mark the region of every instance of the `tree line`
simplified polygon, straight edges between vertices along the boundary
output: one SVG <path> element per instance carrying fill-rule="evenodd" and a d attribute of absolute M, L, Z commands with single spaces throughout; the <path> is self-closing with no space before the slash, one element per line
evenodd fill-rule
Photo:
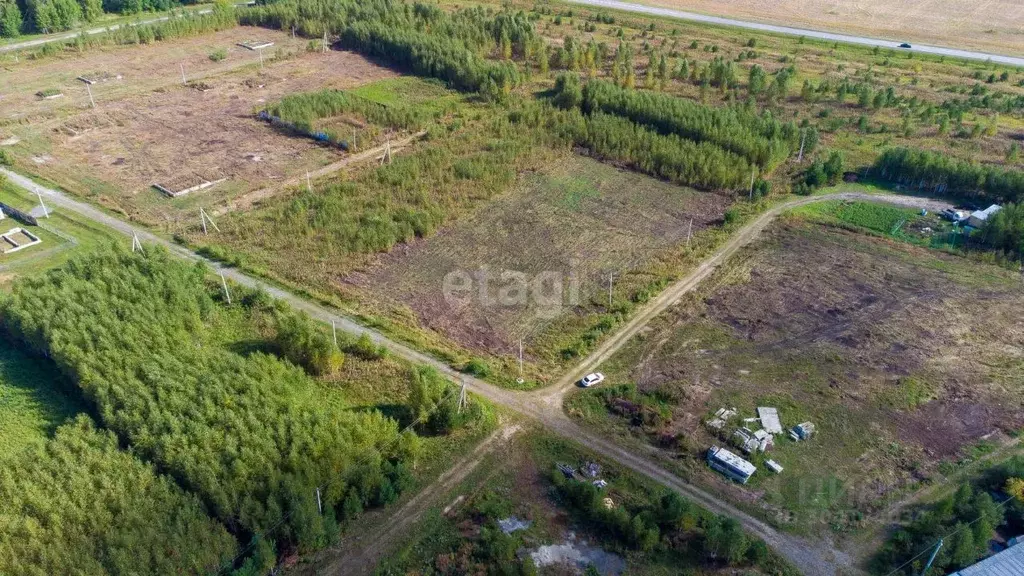
<path fill-rule="evenodd" d="M 767 112 L 759 115 L 738 107 L 717 108 L 700 104 L 691 100 L 655 92 L 635 90 L 618 86 L 610 82 L 590 79 L 583 87 L 579 98 L 567 96 L 564 91 L 577 89 L 572 82 L 561 82 L 556 89 L 555 99 L 565 104 L 577 104 L 587 114 L 598 112 L 619 116 L 651 128 L 662 134 L 673 135 L 696 142 L 707 142 L 745 158 L 768 172 L 784 161 L 799 143 L 799 133 L 795 125 L 778 121 Z"/>
<path fill-rule="evenodd" d="M 989 469 L 975 482 L 961 484 L 955 493 L 933 504 L 925 505 L 914 511 L 914 519 L 894 531 L 879 554 L 874 558 L 874 566 L 878 571 L 887 573 L 897 567 L 903 566 L 895 573 L 908 576 L 919 574 L 930 554 L 925 553 L 906 565 L 901 565 L 935 545 L 940 538 L 944 538 L 944 545 L 935 556 L 932 572 L 942 574 L 954 571 L 970 565 L 989 553 L 989 543 L 998 528 L 1009 534 L 1019 534 L 1024 527 L 1024 457 L 1015 457 L 1003 464 Z"/>
<path fill-rule="evenodd" d="M 991 165 L 979 164 L 956 158 L 943 153 L 902 147 L 893 147 L 885 150 L 874 162 L 872 172 L 882 179 L 938 194 L 982 201 L 1001 202 L 1019 202 L 1024 194 L 1024 172 Z"/>
<path fill-rule="evenodd" d="M 409 474 L 404 463 L 415 446 L 415 435 L 398 433 L 398 423 L 376 412 L 360 413 L 328 409 L 318 401 L 315 386 L 303 370 L 262 352 L 241 357 L 204 340 L 204 322 L 217 306 L 205 286 L 206 268 L 181 263 L 154 247 L 142 256 L 117 247 L 71 260 L 63 268 L 18 283 L 0 305 L 5 329 L 35 351 L 49 356 L 94 405 L 102 424 L 125 440 L 137 454 L 159 466 L 195 494 L 232 532 L 244 539 L 284 520 L 273 536 L 280 545 L 309 549 L 325 545 L 337 536 L 339 521 L 350 519 L 367 506 L 385 504 L 397 497 Z M 319 511 L 314 488 L 333 481 L 321 495 L 323 514 Z"/>
<path fill-rule="evenodd" d="M 697 143 L 674 134 L 664 135 L 622 117 L 601 113 L 584 114 L 577 108 L 562 110 L 545 103 L 537 103 L 513 112 L 511 117 L 513 121 L 541 129 L 553 142 L 583 147 L 595 158 L 627 165 L 634 170 L 676 183 L 707 190 L 742 188 L 749 180 L 752 168 L 746 159 L 707 142 Z"/>
<path fill-rule="evenodd" d="M 45 576 L 56 574 L 188 574 L 199 575 L 215 573 L 238 552 L 238 546 L 233 536 L 207 514 L 199 498 L 182 490 L 174 481 L 119 447 L 118 438 L 111 432 L 97 429 L 89 417 L 82 415 L 58 428 L 53 437 L 42 446 L 11 457 L 0 470 L 0 569 L 0 573 Z"/>
<path fill-rule="evenodd" d="M 164 11 L 187 4 L 196 3 L 191 0 L 180 2 L 176 0 L 0 0 L 0 37 L 14 37 L 27 33 L 51 33 L 70 30 L 81 24 L 88 24 L 96 21 L 106 13 L 129 15 L 152 11 Z"/>
<path fill-rule="evenodd" d="M 763 541 L 750 539 L 737 520 L 715 515 L 691 503 L 675 492 L 666 492 L 659 499 L 608 506 L 604 501 L 605 493 L 588 481 L 566 478 L 560 470 L 553 470 L 550 476 L 558 498 L 574 515 L 578 516 L 604 538 L 625 549 L 681 555 L 710 567 L 756 567 L 768 574 L 781 575 L 793 574 L 792 569 L 776 559 Z"/>

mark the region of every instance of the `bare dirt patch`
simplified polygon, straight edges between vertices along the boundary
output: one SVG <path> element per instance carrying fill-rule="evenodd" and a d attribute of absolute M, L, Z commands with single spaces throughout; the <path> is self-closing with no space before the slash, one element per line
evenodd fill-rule
<path fill-rule="evenodd" d="M 538 332 L 557 316 L 571 311 L 570 277 L 578 278 L 580 302 L 607 289 L 608 272 L 619 273 L 642 264 L 660 252 L 685 241 L 692 221 L 692 233 L 720 221 L 729 199 L 725 197 L 693 191 L 629 173 L 580 157 L 568 157 L 541 173 L 522 173 L 514 190 L 430 238 L 396 248 L 362 272 L 345 276 L 344 282 L 388 304 L 411 309 L 422 325 L 441 333 L 467 347 L 502 354 L 520 337 Z M 501 288 L 515 284 L 503 272 L 523 273 L 529 281 L 548 271 L 562 282 L 562 299 L 552 307 L 536 302 L 535 293 L 528 296 L 525 304 L 515 297 L 503 304 Z M 445 276 L 462 270 L 472 278 L 474 289 L 453 299 L 444 297 Z M 481 291 L 485 273 L 491 280 L 485 296 Z"/>
<path fill-rule="evenodd" d="M 789 218 L 769 229 L 755 247 L 747 248 L 716 273 L 699 292 L 656 321 L 604 367 L 610 385 L 633 381 L 648 400 L 615 400 L 608 413 L 624 415 L 634 428 L 697 456 L 710 444 L 723 444 L 729 433 L 719 438 L 702 425 L 710 413 L 722 406 L 738 407 L 743 417 L 752 417 L 755 406 L 778 406 L 785 428 L 810 419 L 820 433 L 810 442 L 777 441 L 769 456 L 785 466 L 783 475 L 773 476 L 762 467 L 743 494 L 757 495 L 758 505 L 778 512 L 781 518 L 794 511 L 801 520 L 840 526 L 863 519 L 849 511 L 870 513 L 939 471 L 938 462 L 954 460 L 982 439 L 1002 439 L 1024 426 L 1024 381 L 1018 372 L 1024 355 L 1024 289 L 1017 274 L 966 259 Z M 664 420 L 651 416 L 651 405 L 665 406 Z M 760 466 L 763 456 L 754 454 L 753 461 Z M 574 410 L 587 411 L 577 400 Z"/>
<path fill-rule="evenodd" d="M 190 223 L 196 218 L 190 205 L 200 201 L 208 207 L 237 195 L 312 170 L 342 157 L 341 151 L 320 146 L 310 140 L 283 135 L 254 118 L 254 110 L 287 94 L 323 88 L 349 88 L 396 74 L 350 52 L 306 53 L 302 42 L 280 32 L 264 31 L 287 56 L 275 61 L 269 53 L 262 69 L 258 67 L 259 55 L 234 44 L 251 35 L 250 29 L 240 28 L 201 37 L 146 46 L 86 52 L 81 59 L 45 61 L 24 71 L 30 77 L 24 90 L 28 91 L 36 76 L 56 83 L 80 70 L 111 70 L 124 77 L 92 89 L 98 106 L 91 110 L 87 101 L 59 109 L 40 110 L 37 103 L 28 103 L 10 114 L 35 118 L 31 126 L 11 127 L 27 144 L 46 150 L 52 159 L 36 171 L 83 196 L 95 196 L 106 205 L 174 233 L 180 230 L 183 217 Z M 192 179 L 212 181 L 227 177 L 225 184 L 201 192 L 202 199 L 185 198 L 174 204 L 153 189 L 152 184 Z M 212 63 L 206 55 L 211 47 L 230 47 L 228 60 Z M 183 65 L 188 79 L 209 86 L 208 91 L 197 91 L 181 85 L 179 66 Z M 72 79 L 80 92 L 86 85 Z"/>

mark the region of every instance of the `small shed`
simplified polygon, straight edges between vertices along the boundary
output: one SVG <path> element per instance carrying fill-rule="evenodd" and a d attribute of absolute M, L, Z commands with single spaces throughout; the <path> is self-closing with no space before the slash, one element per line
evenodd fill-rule
<path fill-rule="evenodd" d="M 975 228 L 979 228 L 983 226 L 990 217 L 1001 210 L 1002 206 L 994 204 L 983 210 L 973 211 L 967 219 L 967 224 Z"/>

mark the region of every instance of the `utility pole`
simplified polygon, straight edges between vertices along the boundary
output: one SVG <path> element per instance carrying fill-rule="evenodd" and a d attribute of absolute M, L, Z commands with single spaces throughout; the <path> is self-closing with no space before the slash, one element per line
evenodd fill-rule
<path fill-rule="evenodd" d="M 756 167 L 753 167 L 751 175 L 750 184 L 749 199 L 752 200 L 752 196 L 756 171 Z"/>
<path fill-rule="evenodd" d="M 326 54 L 328 49 L 328 33 L 326 29 L 325 29 L 323 37 L 322 52 L 322 53 Z"/>
<path fill-rule="evenodd" d="M 923 569 L 920 576 L 926 576 L 934 561 L 940 549 L 943 547 L 944 543 L 943 539 L 940 539 L 937 543 L 935 548 L 932 553 L 927 563 Z"/>
<path fill-rule="evenodd" d="M 135 251 L 143 252 L 143 248 L 139 239 L 135 231 L 133 231 L 132 236 L 132 250 L 133 254 Z"/>
<path fill-rule="evenodd" d="M 260 69 L 263 70 L 264 66 L 263 55 L 263 47 L 259 48 L 260 65 Z"/>
<path fill-rule="evenodd" d="M 459 414 L 461 411 L 466 404 L 466 384 L 464 379 L 462 382 L 457 411 Z"/>
<path fill-rule="evenodd" d="M 183 66 L 183 63 L 180 63 L 179 65 L 181 73 L 182 81 L 183 85 L 187 84 L 187 82 Z"/>
<path fill-rule="evenodd" d="M 520 384 L 524 383 L 523 357 L 523 340 L 521 337 L 519 340 L 519 354 L 518 358 L 519 366 L 519 376 L 516 382 Z"/>
<path fill-rule="evenodd" d="M 333 319 L 332 322 L 332 328 L 333 342 L 336 349 L 338 347 L 337 334 L 336 327 L 336 323 Z"/>
<path fill-rule="evenodd" d="M 232 301 L 228 289 L 224 275 L 221 272 L 220 276 L 222 281 L 222 286 L 228 305 L 231 305 Z"/>
<path fill-rule="evenodd" d="M 96 107 L 95 102 L 93 96 L 91 92 L 91 88 L 90 84 L 87 83 L 86 85 L 92 109 Z"/>
<path fill-rule="evenodd" d="M 309 172 L 307 170 L 306 174 L 307 184 L 307 191 L 311 193 L 312 193 L 311 181 Z"/>
<path fill-rule="evenodd" d="M 200 213 L 203 231 L 206 235 L 208 233 L 207 226 L 207 222 L 218 232 L 220 232 L 219 228 L 214 221 L 205 211 L 201 206 L 200 209 Z"/>
<path fill-rule="evenodd" d="M 319 487 L 317 487 L 316 490 L 316 495 L 318 508 L 318 512 L 322 515 L 322 509 L 321 492 Z"/>
<path fill-rule="evenodd" d="M 801 141 L 799 153 L 798 158 L 798 163 L 802 163 L 802 158 L 804 150 L 805 140 L 806 134 L 806 130 L 801 131 Z"/>
<path fill-rule="evenodd" d="M 43 201 L 41 194 L 37 192 L 36 194 L 43 212 L 44 216 L 48 219 L 49 219 L 49 213 L 48 209 Z"/>
<path fill-rule="evenodd" d="M 612 307 L 613 293 L 613 279 L 614 273 L 609 273 L 608 288 L 608 305 L 609 311 Z"/>
<path fill-rule="evenodd" d="M 687 246 L 689 246 L 692 234 L 692 230 L 693 218 L 691 217 L 688 228 L 687 239 Z"/>

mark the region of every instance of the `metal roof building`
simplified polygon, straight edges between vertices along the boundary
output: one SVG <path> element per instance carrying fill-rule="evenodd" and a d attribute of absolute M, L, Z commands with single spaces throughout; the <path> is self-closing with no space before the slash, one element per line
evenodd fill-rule
<path fill-rule="evenodd" d="M 971 566 L 949 575 L 951 576 L 1019 576 L 1024 575 L 1024 545 L 1015 545 L 1002 551 Z"/>

